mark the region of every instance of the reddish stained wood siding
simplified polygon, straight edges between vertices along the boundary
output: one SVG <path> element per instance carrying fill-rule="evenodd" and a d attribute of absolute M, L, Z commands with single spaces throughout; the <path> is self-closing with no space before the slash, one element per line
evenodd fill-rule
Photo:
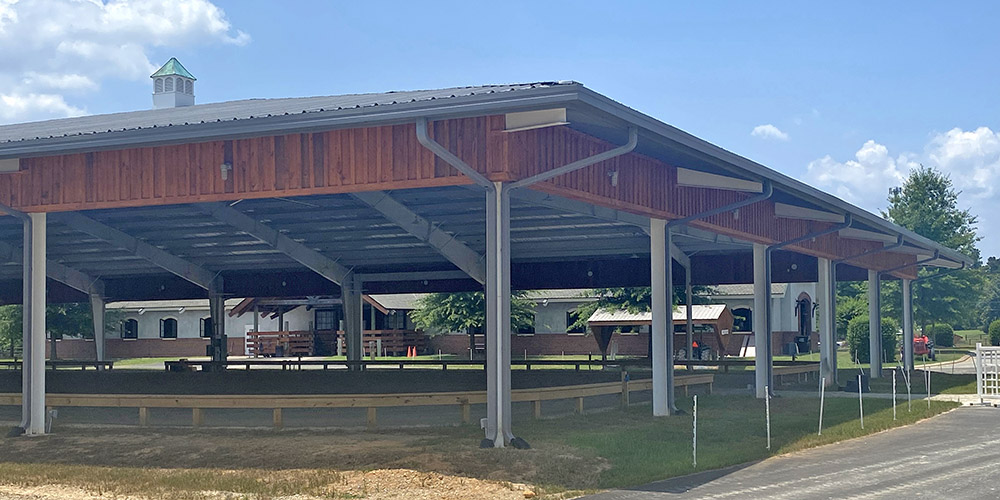
<path fill-rule="evenodd" d="M 677 186 L 677 169 L 658 160 L 633 153 L 593 165 L 534 186 L 537 190 L 644 215 L 672 219 L 691 215 L 747 198 L 752 194 L 716 189 Z M 565 127 L 551 127 L 508 134 L 507 151 L 513 178 L 524 178 L 610 149 L 616 146 Z M 831 227 L 829 223 L 775 217 L 774 203 L 766 201 L 740 208 L 738 216 L 731 211 L 694 222 L 693 226 L 745 240 L 768 244 L 789 240 Z M 835 235 L 827 235 L 788 248 L 807 254 L 832 259 L 853 255 L 878 247 L 881 243 L 841 238 Z M 914 256 L 886 253 L 858 259 L 851 264 L 880 269 L 886 269 L 915 261 Z M 611 172 L 618 172 L 617 187 L 611 181 Z"/>
<path fill-rule="evenodd" d="M 413 124 L 119 150 L 25 159 L 20 172 L 0 175 L 0 202 L 25 211 L 60 211 L 364 191 L 467 184 L 471 181 L 418 143 Z M 548 181 L 533 187 L 546 192 L 644 215 L 673 219 L 749 197 L 747 193 L 677 186 L 676 168 L 655 159 L 632 153 Z M 526 177 L 616 147 L 564 126 L 509 133 L 504 132 L 504 116 L 492 116 L 432 122 L 430 133 L 433 138 L 493 181 L 507 181 Z M 786 240 L 828 227 L 827 223 L 776 218 L 771 201 L 740 208 L 739 217 L 727 212 L 697 222 L 692 225 L 734 237 L 766 244 Z M 840 238 L 830 235 L 792 248 L 807 254 L 834 259 L 872 249 L 878 243 Z M 915 257 L 881 253 L 856 261 L 857 265 L 881 269 L 915 261 Z M 220 164 L 233 165 L 227 179 L 222 179 Z M 611 184 L 610 173 L 618 172 L 618 185 Z"/>
<path fill-rule="evenodd" d="M 390 126 L 152 147 L 23 159 L 21 172 L 0 175 L 0 202 L 28 212 L 63 211 L 299 195 L 466 184 L 471 181 L 418 144 L 414 124 Z M 503 140 L 497 126 L 502 129 L 504 117 L 482 117 L 435 122 L 430 135 L 447 145 L 472 167 L 485 174 L 493 172 L 501 177 L 506 166 L 501 156 L 488 163 L 487 145 Z M 223 179 L 219 168 L 224 162 L 233 165 L 227 179 Z"/>

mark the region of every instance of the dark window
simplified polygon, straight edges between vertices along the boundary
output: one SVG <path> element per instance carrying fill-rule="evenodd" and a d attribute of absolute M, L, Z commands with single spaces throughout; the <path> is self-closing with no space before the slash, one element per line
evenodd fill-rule
<path fill-rule="evenodd" d="M 392 330 L 405 330 L 409 329 L 408 319 L 406 311 L 391 310 L 389 314 L 385 316 L 384 323 L 385 321 L 385 329 Z"/>
<path fill-rule="evenodd" d="M 743 332 L 748 332 L 752 331 L 752 311 L 747 308 L 737 308 L 732 311 L 734 318 L 734 325 L 733 327 L 734 331 Z"/>
<path fill-rule="evenodd" d="M 121 322 L 121 338 L 126 339 L 134 339 L 138 338 L 138 321 L 134 319 L 128 319 Z"/>
<path fill-rule="evenodd" d="M 322 310 L 315 310 L 315 328 L 318 330 L 339 330 L 340 311 L 332 309 L 324 309 Z"/>
<path fill-rule="evenodd" d="M 517 334 L 535 334 L 535 315 L 531 314 L 530 320 L 529 324 L 523 327 L 517 329 Z"/>
<path fill-rule="evenodd" d="M 574 326 L 574 325 L 580 318 L 579 312 L 575 310 L 570 311 L 566 312 L 566 317 L 567 333 L 585 333 L 586 329 L 586 325 L 582 325 Z"/>
<path fill-rule="evenodd" d="M 177 338 L 177 320 L 173 318 L 160 319 L 160 337 L 166 339 L 173 339 Z"/>
<path fill-rule="evenodd" d="M 211 317 L 201 318 L 200 325 L 200 333 L 201 337 L 205 337 L 209 338 L 213 336 L 213 325 Z"/>

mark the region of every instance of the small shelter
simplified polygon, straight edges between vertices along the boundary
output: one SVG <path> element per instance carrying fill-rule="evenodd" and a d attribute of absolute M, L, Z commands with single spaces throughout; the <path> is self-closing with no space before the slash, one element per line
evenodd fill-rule
<path fill-rule="evenodd" d="M 702 358 L 709 356 L 720 357 L 728 354 L 725 336 L 730 335 L 733 330 L 734 316 L 725 304 L 691 305 L 693 341 L 692 347 L 698 349 Z M 635 335 L 644 333 L 648 336 L 652 323 L 652 312 L 631 312 L 620 310 L 599 309 L 592 314 L 588 321 L 588 325 L 594 335 L 603 354 L 608 354 L 608 348 L 613 345 L 615 335 Z M 686 345 L 687 308 L 682 306 L 674 308 L 673 315 L 674 345 L 683 346 L 675 352 L 676 359 L 687 359 L 688 348 L 682 347 Z"/>

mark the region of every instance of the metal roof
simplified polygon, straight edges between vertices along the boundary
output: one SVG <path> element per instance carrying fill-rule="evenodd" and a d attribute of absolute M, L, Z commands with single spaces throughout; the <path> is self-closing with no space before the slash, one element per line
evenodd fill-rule
<path fill-rule="evenodd" d="M 639 312 L 633 313 L 621 310 L 617 310 L 599 309 L 592 314 L 587 323 L 617 323 L 628 322 L 651 323 L 652 319 L 652 312 Z M 692 317 L 693 321 L 714 321 L 719 319 L 727 306 L 723 304 L 710 304 L 706 305 L 692 305 Z M 673 314 L 673 321 L 686 321 L 686 307 L 680 306 L 674 309 Z"/>
<path fill-rule="evenodd" d="M 725 285 L 716 285 L 711 287 L 712 291 L 706 294 L 711 297 L 730 297 L 747 296 L 752 297 L 754 294 L 754 284 L 727 284 Z M 787 289 L 788 283 L 772 283 L 771 288 L 772 297 L 779 297 L 784 295 Z"/>
<path fill-rule="evenodd" d="M 329 96 L 240 100 L 164 109 L 155 109 L 58 119 L 0 126 L 0 158 L 11 148 L 10 143 L 49 142 L 53 139 L 77 137 L 91 138 L 107 135 L 128 144 L 129 132 L 154 129 L 169 129 L 222 123 L 232 127 L 235 122 L 264 120 L 268 118 L 313 115 L 347 110 L 361 113 L 371 108 L 395 106 L 408 103 L 427 103 L 463 97 L 503 94 L 522 90 L 577 85 L 571 82 L 538 82 L 524 84 L 475 86 L 430 90 L 403 91 Z"/>
<path fill-rule="evenodd" d="M 152 78 L 167 76 L 181 76 L 193 80 L 197 80 L 176 58 L 171 57 L 164 65 L 149 77 Z"/>
<path fill-rule="evenodd" d="M 464 87 L 444 89 L 317 97 L 244 100 L 184 107 L 90 116 L 0 126 L 0 159 L 213 139 L 409 122 L 417 118 L 440 119 L 556 107 L 567 107 L 570 126 L 600 138 L 618 143 L 623 142 L 627 126 L 639 127 L 639 152 L 685 168 L 717 172 L 753 180 L 767 180 L 773 183 L 776 200 L 853 216 L 855 227 L 901 237 L 913 253 L 940 251 L 941 257 L 957 264 L 972 265 L 971 258 L 795 179 L 719 147 L 595 92 L 578 83 L 570 81 Z M 948 264 L 942 260 L 928 265 Z"/>

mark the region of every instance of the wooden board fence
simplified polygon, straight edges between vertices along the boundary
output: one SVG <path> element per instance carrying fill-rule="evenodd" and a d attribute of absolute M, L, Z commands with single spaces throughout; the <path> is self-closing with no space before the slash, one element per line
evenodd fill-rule
<path fill-rule="evenodd" d="M 76 407 L 138 408 L 140 426 L 148 425 L 151 408 L 179 408 L 192 410 L 192 426 L 199 427 L 203 424 L 204 409 L 273 409 L 273 427 L 280 429 L 284 426 L 282 408 L 367 408 L 367 428 L 377 428 L 377 408 L 419 406 L 459 406 L 463 423 L 470 423 L 470 405 L 486 403 L 486 391 L 392 394 L 277 395 L 165 395 L 143 394 L 47 394 L 46 405 L 51 408 Z M 541 416 L 541 401 L 576 399 L 576 412 L 584 411 L 583 399 L 587 397 L 621 393 L 622 404 L 627 406 L 630 392 L 652 390 L 652 379 L 630 380 L 624 372 L 621 382 L 614 382 L 511 390 L 512 402 L 532 402 L 535 416 Z M 707 385 L 711 392 L 715 375 L 709 374 L 675 376 L 675 387 L 684 387 L 686 393 L 689 386 Z M 0 406 L 21 406 L 21 393 L 0 393 Z"/>

